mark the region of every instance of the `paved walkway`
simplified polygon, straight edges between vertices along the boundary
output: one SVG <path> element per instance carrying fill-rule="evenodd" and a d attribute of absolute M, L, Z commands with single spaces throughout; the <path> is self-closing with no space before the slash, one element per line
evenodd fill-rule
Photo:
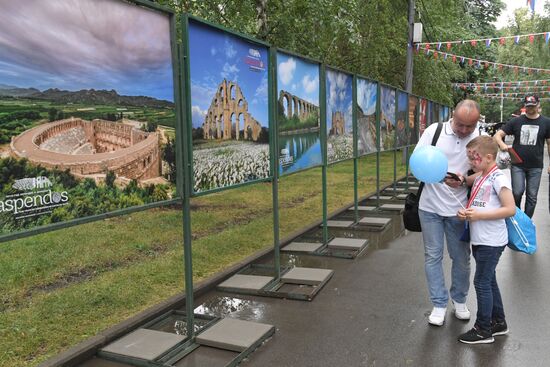
<path fill-rule="evenodd" d="M 367 254 L 356 260 L 331 259 L 313 259 L 318 266 L 335 269 L 335 275 L 312 302 L 304 302 L 253 297 L 242 298 L 247 302 L 229 316 L 269 323 L 277 326 L 276 336 L 254 352 L 243 366 L 484 366 L 550 366 L 550 250 L 547 245 L 550 237 L 548 191 L 548 175 L 544 173 L 539 194 L 539 200 L 534 218 L 537 225 L 539 250 L 532 256 L 506 250 L 497 269 L 497 276 L 501 289 L 510 330 L 509 335 L 497 337 L 494 344 L 469 346 L 458 342 L 456 337 L 474 323 L 455 319 L 449 307 L 445 324 L 441 328 L 428 325 L 427 316 L 431 310 L 425 283 L 421 234 L 410 233 L 379 248 L 370 250 Z M 473 285 L 467 302 L 474 315 L 477 308 Z M 204 297 L 211 300 L 224 294 L 211 294 Z M 450 262 L 446 262 L 448 280 Z M 472 271 L 476 268 L 472 258 Z"/>
<path fill-rule="evenodd" d="M 426 287 L 423 264 L 423 247 L 420 233 L 409 233 L 381 246 L 372 245 L 363 256 L 354 260 L 309 256 L 284 256 L 282 262 L 333 269 L 335 273 L 333 277 L 312 302 L 235 295 L 213 291 L 196 300 L 197 312 L 212 313 L 217 315 L 272 324 L 276 326 L 276 334 L 240 364 L 247 367 L 284 366 L 513 366 L 550 366 L 550 251 L 547 240 L 550 236 L 548 192 L 548 175 L 544 173 L 534 218 L 537 225 L 539 250 L 532 256 L 506 250 L 497 269 L 497 275 L 503 297 L 510 333 L 496 338 L 495 344 L 472 346 L 458 343 L 457 336 L 471 327 L 474 321 L 464 322 L 455 318 L 449 306 L 446 323 L 442 327 L 428 326 L 427 317 L 431 309 Z M 476 309 L 475 292 L 472 285 L 467 303 L 475 316 Z M 123 366 L 97 360 L 87 362 L 82 366 Z M 178 366 L 207 366 L 189 361 Z M 446 272 L 449 280 L 449 263 L 447 259 Z M 476 268 L 472 258 L 472 271 Z"/>

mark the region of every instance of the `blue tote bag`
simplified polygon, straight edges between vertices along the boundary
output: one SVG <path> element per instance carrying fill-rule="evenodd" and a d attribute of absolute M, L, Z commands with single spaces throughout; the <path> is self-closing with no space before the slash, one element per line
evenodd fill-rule
<path fill-rule="evenodd" d="M 534 223 L 531 218 L 526 215 L 522 210 L 516 207 L 516 212 L 514 216 L 505 219 L 508 233 L 508 247 L 513 250 L 531 254 L 535 253 L 537 248 L 536 239 L 536 228 Z"/>

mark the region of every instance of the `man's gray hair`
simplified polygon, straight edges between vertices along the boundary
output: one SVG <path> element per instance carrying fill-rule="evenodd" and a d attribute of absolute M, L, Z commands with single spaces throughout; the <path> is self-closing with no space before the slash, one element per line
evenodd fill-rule
<path fill-rule="evenodd" d="M 466 99 L 461 101 L 456 105 L 455 110 L 456 111 L 463 108 L 468 110 L 468 114 L 470 114 L 473 110 L 480 114 L 480 108 L 479 104 L 475 101 L 470 99 Z"/>

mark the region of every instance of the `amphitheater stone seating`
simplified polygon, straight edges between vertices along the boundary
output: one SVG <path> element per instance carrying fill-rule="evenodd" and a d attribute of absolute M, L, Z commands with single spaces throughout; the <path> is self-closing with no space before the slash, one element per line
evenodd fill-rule
<path fill-rule="evenodd" d="M 39 147 L 42 149 L 60 153 L 69 154 L 90 154 L 89 149 L 78 149 L 82 146 L 88 143 L 86 137 L 84 130 L 80 127 L 76 127 L 68 130 L 60 134 L 56 135 L 42 143 Z"/>

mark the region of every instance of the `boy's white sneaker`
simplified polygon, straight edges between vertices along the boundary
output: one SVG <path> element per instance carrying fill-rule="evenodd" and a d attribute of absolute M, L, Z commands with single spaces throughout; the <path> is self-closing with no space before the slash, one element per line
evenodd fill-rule
<path fill-rule="evenodd" d="M 445 318 L 446 312 L 446 308 L 434 307 L 432 310 L 431 314 L 429 315 L 428 320 L 429 324 L 437 326 L 439 326 L 443 325 Z"/>
<path fill-rule="evenodd" d="M 453 299 L 452 304 L 453 304 L 456 318 L 457 318 L 461 320 L 469 320 L 471 316 L 470 312 L 466 304 L 465 303 L 461 303 L 455 302 Z"/>

